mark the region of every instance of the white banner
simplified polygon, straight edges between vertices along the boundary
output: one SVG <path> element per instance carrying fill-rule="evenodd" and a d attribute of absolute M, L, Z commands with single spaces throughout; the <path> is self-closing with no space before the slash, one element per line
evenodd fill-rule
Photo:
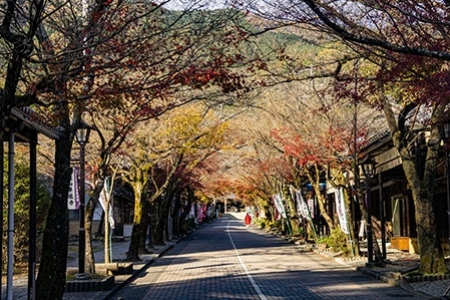
<path fill-rule="evenodd" d="M 305 201 L 300 190 L 296 190 L 298 191 L 295 191 L 295 197 L 297 204 L 297 212 L 299 217 L 303 217 L 309 220 L 311 220 L 311 216 L 309 211 L 308 206 Z"/>
<path fill-rule="evenodd" d="M 113 215 L 113 204 L 111 200 L 110 187 L 109 177 L 104 180 L 104 185 L 102 190 L 100 193 L 99 197 L 99 201 L 101 205 L 104 212 L 108 215 L 108 219 L 107 219 L 112 229 L 113 228 L 114 230 L 115 224 L 115 223 Z M 108 202 L 108 212 L 106 212 L 106 205 Z"/>
<path fill-rule="evenodd" d="M 366 228 L 365 220 L 361 220 L 359 231 L 359 232 L 358 236 L 361 238 L 363 238 L 365 236 Z"/>
<path fill-rule="evenodd" d="M 78 185 L 78 176 L 79 172 L 77 167 L 73 167 L 72 171 L 71 180 L 69 188 L 68 199 L 68 209 L 71 210 L 75 210 L 79 209 L 80 201 L 79 190 Z"/>
<path fill-rule="evenodd" d="M 313 216 L 315 216 L 314 203 L 314 199 L 311 198 L 307 200 L 307 204 L 309 209 L 310 215 L 312 218 L 316 218 Z"/>
<path fill-rule="evenodd" d="M 345 234 L 349 234 L 348 227 L 348 223 L 345 205 L 344 194 L 344 190 L 342 187 L 335 191 L 336 208 L 341 228 L 341 229 Z"/>
<path fill-rule="evenodd" d="M 281 216 L 286 219 L 287 217 L 284 207 L 283 202 L 282 204 L 282 199 L 280 194 L 276 194 L 278 195 L 273 196 L 274 202 L 277 209 Z"/>

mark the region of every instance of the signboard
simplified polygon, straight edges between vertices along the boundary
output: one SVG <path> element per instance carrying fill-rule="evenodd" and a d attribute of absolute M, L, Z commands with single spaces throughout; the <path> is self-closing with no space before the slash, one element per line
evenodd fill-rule
<path fill-rule="evenodd" d="M 294 193 L 297 204 L 297 212 L 299 217 L 303 217 L 309 220 L 311 220 L 311 217 L 309 209 L 307 204 L 302 195 L 301 190 L 298 190 Z"/>
<path fill-rule="evenodd" d="M 68 198 L 68 209 L 71 210 L 75 210 L 79 209 L 80 202 L 78 176 L 79 176 L 79 172 L 78 167 L 73 167 L 72 172 L 71 180 L 69 189 Z"/>
<path fill-rule="evenodd" d="M 279 212 L 282 217 L 286 219 L 287 217 L 282 200 L 281 196 L 282 195 L 278 194 L 273 197 L 274 201 L 276 207 L 278 212 Z"/>
<path fill-rule="evenodd" d="M 107 219 L 111 228 L 115 229 L 115 223 L 113 215 L 113 206 L 111 194 L 111 186 L 110 179 L 108 176 L 104 181 L 104 185 L 102 190 L 99 196 L 99 201 L 101 205 L 103 210 L 108 217 Z"/>
<path fill-rule="evenodd" d="M 336 207 L 341 229 L 345 234 L 349 234 L 347 216 L 345 204 L 344 194 L 344 190 L 342 187 L 335 191 Z"/>

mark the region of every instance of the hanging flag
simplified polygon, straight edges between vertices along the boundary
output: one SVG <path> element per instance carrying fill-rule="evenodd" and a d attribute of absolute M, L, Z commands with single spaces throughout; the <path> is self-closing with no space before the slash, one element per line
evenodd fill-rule
<path fill-rule="evenodd" d="M 310 212 L 308 206 L 305 201 L 300 190 L 296 190 L 298 191 L 295 191 L 295 197 L 297 204 L 297 212 L 299 216 L 299 217 L 303 217 L 309 220 L 311 220 L 311 217 Z"/>
<path fill-rule="evenodd" d="M 111 200 L 110 185 L 110 179 L 108 176 L 104 181 L 104 185 L 102 190 L 100 193 L 99 197 L 99 201 L 101 205 L 103 210 L 108 217 L 108 219 L 107 219 L 109 223 L 111 228 L 114 229 L 115 227 L 115 223 L 113 215 L 113 204 Z M 106 212 L 106 207 L 108 203 L 108 212 Z"/>
<path fill-rule="evenodd" d="M 79 186 L 78 181 L 78 176 L 79 170 L 78 172 L 78 167 L 73 167 L 72 171 L 71 180 L 69 188 L 68 199 L 68 209 L 71 210 L 75 210 L 79 209 L 80 203 L 80 199 L 78 187 Z"/>
<path fill-rule="evenodd" d="M 286 219 L 287 217 L 282 200 L 281 196 L 282 195 L 278 194 L 274 196 L 273 195 L 274 202 L 278 212 L 279 212 L 282 217 Z"/>
<path fill-rule="evenodd" d="M 348 223 L 346 211 L 344 197 L 344 190 L 341 186 L 341 188 L 335 190 L 336 207 L 341 229 L 345 234 L 349 234 L 348 225 Z"/>
<path fill-rule="evenodd" d="M 312 198 L 311 198 L 307 200 L 307 204 L 310 214 L 311 218 L 316 218 L 314 217 L 315 215 L 315 209 L 314 204 L 315 200 Z"/>

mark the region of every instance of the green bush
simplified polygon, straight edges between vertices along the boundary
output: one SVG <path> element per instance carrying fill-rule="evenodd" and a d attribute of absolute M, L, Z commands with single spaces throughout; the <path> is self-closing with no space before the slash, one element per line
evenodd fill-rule
<path fill-rule="evenodd" d="M 258 226 L 258 227 L 262 229 L 266 229 L 267 225 L 268 225 L 267 220 L 268 219 L 262 218 L 255 218 L 254 220 L 253 218 L 253 223 Z"/>
<path fill-rule="evenodd" d="M 326 243 L 332 250 L 337 252 L 339 251 L 343 253 L 344 255 L 348 255 L 350 252 L 347 241 L 348 240 L 347 236 L 342 230 L 338 228 L 331 231 L 331 233 L 328 238 Z"/>
<path fill-rule="evenodd" d="M 316 244 L 327 244 L 327 246 L 329 246 L 328 243 L 328 237 L 326 236 L 320 236 L 322 237 L 318 237 L 316 240 Z"/>
<path fill-rule="evenodd" d="M 277 220 L 271 223 L 271 227 L 281 230 L 282 228 L 282 220 L 280 219 L 281 220 Z"/>

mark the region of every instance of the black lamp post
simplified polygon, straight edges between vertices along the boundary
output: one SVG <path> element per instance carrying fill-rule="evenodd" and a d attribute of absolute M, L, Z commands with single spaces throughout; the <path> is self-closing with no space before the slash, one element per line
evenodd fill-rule
<path fill-rule="evenodd" d="M 450 159 L 449 155 L 450 139 L 450 121 L 446 121 L 448 122 L 442 123 L 438 126 L 441 137 L 445 144 L 445 159 L 446 165 L 445 163 L 446 173 L 446 180 L 447 198 L 447 202 L 448 232 L 449 230 L 448 236 L 449 242 L 450 244 Z"/>
<path fill-rule="evenodd" d="M 90 128 L 85 122 L 81 121 L 76 133 L 76 139 L 80 146 L 80 170 L 79 191 L 80 195 L 79 214 L 79 254 L 78 252 L 79 258 L 78 271 L 80 275 L 85 273 L 85 222 L 84 218 L 85 212 L 85 146 L 89 140 Z"/>
<path fill-rule="evenodd" d="M 372 222 L 371 204 L 371 200 L 370 191 L 371 193 L 370 182 L 371 178 L 375 175 L 375 162 L 368 156 L 361 164 L 362 171 L 365 177 L 366 183 L 366 188 L 367 210 L 367 236 L 368 258 L 368 263 L 370 264 L 374 262 L 373 255 L 373 245 Z"/>

